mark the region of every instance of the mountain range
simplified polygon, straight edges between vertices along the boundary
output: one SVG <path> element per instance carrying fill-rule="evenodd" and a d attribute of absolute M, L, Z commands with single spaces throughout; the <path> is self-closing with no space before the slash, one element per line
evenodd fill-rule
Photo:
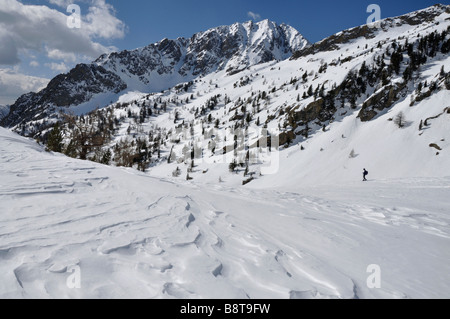
<path fill-rule="evenodd" d="M 378 171 L 386 171 L 386 163 L 395 160 L 400 141 L 383 146 L 386 131 L 398 128 L 408 141 L 409 152 L 428 155 L 414 160 L 410 157 L 387 171 L 391 174 L 409 174 L 423 167 L 430 166 L 427 175 L 449 170 L 442 166 L 446 158 L 446 148 L 450 139 L 442 125 L 434 122 L 446 120 L 449 108 L 444 102 L 449 93 L 450 9 L 445 5 L 436 5 L 419 11 L 342 31 L 312 45 L 299 32 L 286 25 L 279 25 L 269 20 L 224 26 L 195 34 L 189 39 L 164 40 L 143 48 L 104 55 L 90 64 L 80 64 L 68 73 L 57 76 L 40 92 L 26 94 L 17 100 L 1 123 L 19 133 L 47 143 L 50 132 L 57 121 L 63 124 L 63 152 L 71 156 L 122 166 L 129 166 L 171 177 L 178 164 L 191 165 L 191 157 L 209 157 L 213 163 L 220 163 L 234 146 L 210 130 L 225 132 L 252 127 L 270 130 L 284 149 L 299 145 L 301 151 L 289 167 L 301 165 L 314 167 L 326 149 L 340 159 L 330 166 L 323 163 L 316 168 L 316 177 L 301 170 L 296 175 L 304 182 L 332 175 L 336 178 L 347 178 L 347 169 L 375 160 Z M 233 162 L 248 167 L 242 169 L 246 182 L 261 172 L 261 165 L 249 165 L 248 158 L 260 141 L 254 137 L 246 140 L 247 146 L 234 153 Z M 364 156 L 357 149 L 366 148 L 365 142 L 380 146 L 368 148 Z M 212 171 L 220 177 L 229 167 Z M 73 115 L 69 123 L 60 111 Z M 195 130 L 200 130 L 201 136 L 194 139 Z"/>
<path fill-rule="evenodd" d="M 174 40 L 164 39 L 159 42 L 135 50 L 118 52 L 103 55 L 90 64 L 79 64 L 67 74 L 62 74 L 52 79 L 46 88 L 39 92 L 26 94 L 20 97 L 11 107 L 11 114 L 3 121 L 3 125 L 12 126 L 35 117 L 38 112 L 41 118 L 51 113 L 54 107 L 69 107 L 88 102 L 94 109 L 102 101 L 108 101 L 124 91 L 132 91 L 153 92 L 169 88 L 183 82 L 221 70 L 231 74 L 241 71 L 253 65 L 275 60 L 284 60 L 290 57 L 293 53 L 306 47 L 309 43 L 300 33 L 290 26 L 277 24 L 268 20 L 256 23 L 252 21 L 214 28 L 207 31 L 194 34 L 190 39 L 180 38 Z"/>
<path fill-rule="evenodd" d="M 44 90 L 19 97 L 1 123 L 7 128 L 0 128 L 0 298 L 56 298 L 287 299 L 379 299 L 449 298 L 450 225 L 448 196 L 450 177 L 450 5 L 437 5 L 415 12 L 342 31 L 311 45 L 291 27 L 264 20 L 215 28 L 187 39 L 165 40 L 139 49 L 108 54 L 54 78 Z M 181 313 L 179 307 L 170 307 L 174 318 Z M 363 168 L 370 173 L 363 182 Z"/>

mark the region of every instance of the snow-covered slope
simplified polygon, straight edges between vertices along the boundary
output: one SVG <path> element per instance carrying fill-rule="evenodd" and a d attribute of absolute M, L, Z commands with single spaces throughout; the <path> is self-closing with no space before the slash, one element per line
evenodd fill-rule
<path fill-rule="evenodd" d="M 228 75 L 224 69 L 160 93 L 149 94 L 130 92 L 102 111 L 102 127 L 114 127 L 110 132 L 113 138 L 101 148 L 100 154 L 109 148 L 113 154 L 123 140 L 145 142 L 148 156 L 133 163 L 135 168 L 141 160 L 150 175 L 169 179 L 179 166 L 182 179 L 188 175 L 197 182 L 216 182 L 221 180 L 229 186 L 241 184 L 250 177 L 243 175 L 246 166 L 237 168 L 238 174 L 231 174 L 222 149 L 231 145 L 225 138 L 224 132 L 231 129 L 247 127 L 280 131 L 280 166 L 277 174 L 260 176 L 261 165 L 250 163 L 249 170 L 255 178 L 249 187 L 268 184 L 280 187 L 287 185 L 312 185 L 361 180 L 363 168 L 369 169 L 371 179 L 450 176 L 449 132 L 450 58 L 445 48 L 450 42 L 449 28 L 450 24 L 446 7 L 438 6 L 396 19 L 387 19 L 381 23 L 385 28 L 371 30 L 370 38 L 350 30 L 342 34 L 352 35 L 349 42 L 339 41 L 339 50 L 322 49 L 312 54 L 307 48 L 294 59 L 260 64 L 236 74 Z M 445 36 L 432 55 L 433 45 L 424 49 L 421 43 L 430 41 L 436 34 Z M 190 150 L 201 147 L 201 156 L 195 158 L 195 170 L 190 170 L 191 158 Z M 231 156 L 245 164 L 246 153 L 251 143 L 247 143 L 246 147 L 235 156 Z M 415 16 L 422 17 L 424 12 L 432 17 L 417 25 Z M 410 63 L 419 55 L 423 61 L 419 66 Z M 395 122 L 400 113 L 403 117 L 402 128 Z M 403 58 L 395 68 L 394 57 L 399 55 Z M 100 120 L 95 114 L 88 120 L 96 124 Z M 407 70 L 412 67 L 416 68 L 408 78 Z M 215 152 L 212 151 L 211 142 L 215 142 Z M 144 150 L 136 149 L 138 156 Z M 309 88 L 317 93 L 308 94 Z M 328 41 L 336 41 L 334 35 Z M 253 147 L 252 152 L 260 151 Z"/>
<path fill-rule="evenodd" d="M 129 92 L 120 95 L 115 103 L 84 118 L 78 118 L 78 122 L 87 129 L 109 137 L 95 149 L 87 150 L 83 156 L 98 161 L 109 151 L 111 164 L 129 165 L 146 170 L 152 176 L 171 178 L 177 167 L 181 170 L 181 179 L 188 176 L 198 182 L 223 180 L 230 185 L 242 184 L 250 176 L 243 176 L 246 167 L 237 167 L 238 174 L 229 173 L 229 158 L 224 162 L 223 148 L 231 145 L 225 138 L 225 132 L 238 128 L 252 128 L 276 131 L 281 145 L 279 173 L 272 176 L 260 176 L 261 166 L 256 163 L 249 165 L 248 172 L 255 178 L 250 187 L 255 187 L 265 179 L 270 180 L 272 185 L 315 185 L 319 183 L 359 180 L 363 168 L 367 168 L 372 179 L 408 177 L 434 177 L 450 175 L 449 167 L 448 140 L 450 77 L 450 19 L 449 7 L 438 5 L 396 18 L 384 19 L 378 26 L 363 26 L 341 32 L 295 54 L 294 58 L 280 62 L 272 61 L 252 66 L 236 74 L 229 74 L 226 67 L 159 93 Z M 223 37 L 216 34 L 240 34 L 238 43 L 244 43 L 243 34 L 253 34 L 245 48 L 257 46 L 258 30 L 271 33 L 268 20 L 257 24 L 250 23 L 218 28 L 195 36 L 197 45 Z M 46 134 L 58 118 L 54 117 L 29 122 L 16 127 L 17 132 L 46 140 Z M 102 58 L 102 70 L 114 68 L 109 63 L 134 54 L 140 56 L 151 47 L 124 53 L 122 58 L 115 54 Z M 119 148 L 131 144 L 131 162 L 121 162 Z M 232 157 L 244 165 L 250 143 L 246 147 Z M 71 107 L 71 111 L 81 114 L 91 110 L 89 103 Z M 76 133 L 66 126 L 65 141 L 67 145 L 76 138 Z M 195 170 L 190 169 L 191 161 L 190 154 L 193 149 L 201 149 L 195 159 Z M 167 40 L 159 44 L 171 52 L 176 51 Z M 401 129 L 395 122 L 400 114 L 404 118 Z M 141 63 L 129 64 L 136 72 Z M 252 155 L 260 151 L 253 147 Z M 249 56 L 248 52 L 237 56 Z"/>
<path fill-rule="evenodd" d="M 117 103 L 61 125 L 65 152 L 69 155 L 132 168 L 109 167 L 45 152 L 41 146 L 1 128 L 0 134 L 0 297 L 176 298 L 450 298 L 450 203 L 449 127 L 450 121 L 450 9 L 439 5 L 400 17 L 383 20 L 378 28 L 365 26 L 346 30 L 295 54 L 293 59 L 260 63 L 234 74 L 227 68 L 245 62 L 227 57 L 228 64 L 212 64 L 217 70 L 161 92 L 132 91 L 117 94 Z M 14 130 L 45 141 L 57 118 L 37 114 Z M 258 146 L 256 138 L 244 133 L 249 129 L 269 130 L 280 142 L 280 149 Z M 87 71 L 103 86 L 116 83 L 100 60 Z M 272 174 L 263 173 L 263 163 L 249 159 L 266 153 L 279 158 L 279 168 Z M 381 268 L 381 289 L 371 289 L 367 284 L 369 264 Z M 70 289 L 66 284 L 72 270 L 80 272 L 81 289 Z M 162 41 L 159 49 L 176 53 L 175 42 Z M 245 145 L 240 145 L 241 136 L 223 134 L 234 129 L 242 129 Z M 79 114 L 89 111 L 87 103 L 70 108 Z M 222 27 L 210 34 L 199 34 L 214 42 Z M 369 182 L 362 183 L 362 168 L 369 170 Z M 223 153 L 235 140 L 240 142 L 230 152 Z M 239 33 L 252 24 L 235 26 Z M 263 48 L 268 42 L 249 41 Z M 126 72 L 117 75 L 125 85 Z M 235 160 L 243 164 L 229 170 Z"/>
<path fill-rule="evenodd" d="M 266 127 L 280 138 L 280 165 L 278 173 L 271 176 L 260 176 L 261 165 L 251 162 L 247 171 L 255 177 L 249 187 L 256 187 L 266 179 L 273 185 L 314 185 L 332 182 L 360 180 L 363 167 L 368 169 L 372 179 L 411 177 L 437 177 L 450 175 L 448 144 L 450 77 L 450 19 L 449 7 L 437 5 L 402 17 L 385 19 L 380 23 L 381 27 L 362 26 L 341 32 L 295 54 L 294 58 L 280 62 L 272 61 L 252 66 L 236 74 L 229 74 L 226 68 L 178 85 L 160 93 L 130 92 L 120 95 L 116 102 L 99 111 L 76 120 L 81 130 L 90 130 L 98 135 L 109 136 L 97 147 L 85 151 L 83 156 L 98 162 L 109 150 L 111 159 L 103 161 L 115 165 L 125 165 L 146 170 L 152 176 L 171 178 L 175 169 L 180 168 L 180 178 L 191 177 L 197 182 L 222 180 L 230 186 L 242 184 L 249 176 L 244 176 L 246 152 L 251 148 L 252 156 L 263 150 L 255 148 L 256 140 L 248 142 L 241 151 L 227 154 L 244 165 L 236 170 L 239 174 L 231 174 L 229 170 L 230 158 L 224 160 L 223 149 L 232 145 L 224 139 L 230 130 L 251 128 L 261 130 Z M 58 118 L 46 118 L 15 127 L 16 132 L 46 140 L 46 134 Z M 233 30 L 249 29 L 251 23 L 215 29 L 211 34 Z M 76 138 L 76 132 L 66 125 L 65 140 L 66 146 Z M 79 114 L 89 112 L 90 104 L 81 104 L 70 109 Z M 127 143 L 131 153 L 127 162 L 122 161 L 120 151 Z M 195 169 L 191 169 L 191 150 L 200 150 L 195 157 Z M 395 121 L 400 114 L 404 120 L 400 127 Z M 81 149 L 74 156 L 81 157 Z M 110 56 L 108 62 L 117 58 Z M 215 37 L 201 34 L 196 36 Z"/>
<path fill-rule="evenodd" d="M 277 174 L 265 176 L 262 185 L 270 184 L 277 187 L 326 184 L 362 180 L 363 167 L 367 169 L 371 180 L 382 180 L 391 178 L 420 177 L 435 177 L 450 176 L 450 156 L 448 152 L 450 148 L 450 109 L 448 104 L 449 92 L 443 91 L 413 107 L 410 107 L 410 100 L 406 99 L 374 121 L 367 123 L 362 123 L 357 117 L 357 111 L 341 120 L 330 125 L 325 132 L 319 130 L 307 140 L 280 153 L 280 168 Z M 406 124 L 401 130 L 391 119 L 395 118 L 401 111 L 404 115 Z M 429 121 L 430 126 L 419 131 L 420 121 L 434 116 L 438 118 Z M 259 182 L 257 179 L 252 185 L 256 187 Z"/>
<path fill-rule="evenodd" d="M 174 183 L 168 180 L 159 180 L 130 169 L 120 169 L 72 159 L 46 152 L 33 141 L 0 128 L 0 292 L 1 298 L 312 298 L 450 298 L 450 253 L 449 178 L 415 178 L 382 180 L 362 185 L 357 182 L 343 182 L 325 187 L 288 187 L 290 191 L 278 189 L 253 190 L 243 187 L 232 188 L 219 184 L 206 187 L 188 182 Z M 373 280 L 371 264 L 381 268 L 380 289 L 371 289 L 366 283 Z"/>

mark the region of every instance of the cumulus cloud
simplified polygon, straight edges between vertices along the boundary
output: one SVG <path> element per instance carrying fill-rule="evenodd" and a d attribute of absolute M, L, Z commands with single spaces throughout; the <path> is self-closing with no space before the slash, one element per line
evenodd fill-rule
<path fill-rule="evenodd" d="M 247 13 L 250 18 L 256 21 L 256 20 L 260 20 L 261 18 L 260 14 L 252 12 L 253 11 L 250 11 Z"/>
<path fill-rule="evenodd" d="M 64 73 L 68 71 L 69 69 L 69 68 L 64 62 L 58 63 L 53 62 L 51 63 L 47 63 L 44 65 L 50 68 L 50 69 L 59 73 Z"/>
<path fill-rule="evenodd" d="M 117 50 L 117 48 L 102 44 L 113 39 L 124 38 L 126 31 L 126 25 L 117 17 L 114 7 L 103 0 L 47 0 L 47 5 L 39 5 L 25 4 L 18 0 L 1 0 L 0 11 L 0 104 L 12 104 L 19 95 L 32 91 L 38 91 L 46 86 L 49 81 L 47 72 L 43 78 L 22 74 L 18 71 L 43 66 L 54 72 L 67 72 L 71 65 L 75 63 L 90 61 L 105 53 Z M 82 4 L 81 21 L 81 28 L 69 28 L 68 20 L 71 13 L 67 12 L 67 6 L 74 3 Z"/>
<path fill-rule="evenodd" d="M 33 50 L 40 51 L 44 47 L 48 48 L 47 52 L 50 59 L 61 58 L 65 60 L 73 60 L 74 56 L 81 55 L 95 58 L 106 52 L 110 52 L 116 48 L 102 45 L 99 40 L 103 39 L 108 40 L 125 36 L 126 25 L 116 17 L 114 8 L 103 0 L 90 0 L 87 14 L 82 16 L 82 27 L 78 29 L 72 29 L 67 26 L 68 14 L 56 10 L 43 5 L 26 5 L 16 0 L 2 0 L 6 3 L 0 7 L 0 41 L 2 45 L 0 49 L 0 64 L 7 65 L 13 65 L 19 63 L 19 55 L 21 50 Z M 57 0 L 50 0 L 50 2 L 64 7 L 69 1 Z"/>
<path fill-rule="evenodd" d="M 114 7 L 111 5 L 106 3 L 105 0 L 94 0 L 93 5 L 89 7 L 88 12 L 84 18 L 83 21 L 85 27 L 90 36 L 96 38 L 112 39 L 113 38 L 123 38 L 125 34 L 126 27 L 124 23 L 118 19 L 115 15 L 116 13 Z"/>
<path fill-rule="evenodd" d="M 10 104 L 14 103 L 17 98 L 23 93 L 32 92 L 38 91 L 44 88 L 48 83 L 49 79 L 25 75 L 19 73 L 14 70 L 10 69 L 0 69 L 0 104 Z"/>
<path fill-rule="evenodd" d="M 49 3 L 54 4 L 60 7 L 65 8 L 69 5 L 75 2 L 72 0 L 48 0 Z"/>
<path fill-rule="evenodd" d="M 48 57 L 48 58 L 56 60 L 62 60 L 66 62 L 73 62 L 77 61 L 77 55 L 71 52 L 66 52 L 56 49 L 48 48 L 47 46 L 46 51 L 46 53 Z"/>

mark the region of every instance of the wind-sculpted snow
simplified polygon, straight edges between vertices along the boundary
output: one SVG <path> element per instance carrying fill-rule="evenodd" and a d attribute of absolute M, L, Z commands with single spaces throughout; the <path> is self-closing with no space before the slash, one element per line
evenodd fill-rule
<path fill-rule="evenodd" d="M 76 160 L 46 152 L 34 142 L 0 129 L 0 298 L 315 298 L 448 298 L 450 294 L 449 268 L 450 256 L 449 178 L 389 180 L 366 183 L 364 189 L 358 182 L 325 187 L 296 188 L 251 190 L 243 187 L 230 188 L 216 183 L 202 185 L 165 179 L 156 179 L 129 169 L 113 168 Z M 381 289 L 371 289 L 367 286 L 368 266 L 373 264 L 381 267 Z M 72 286 L 72 279 L 77 271 L 79 288 Z"/>

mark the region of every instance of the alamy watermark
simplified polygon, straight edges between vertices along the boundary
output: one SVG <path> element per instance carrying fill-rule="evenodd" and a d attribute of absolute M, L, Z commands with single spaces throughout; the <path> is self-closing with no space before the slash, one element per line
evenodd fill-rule
<path fill-rule="evenodd" d="M 80 266 L 76 265 L 67 268 L 67 273 L 70 273 L 66 280 L 66 284 L 69 289 L 80 289 L 81 287 L 81 270 Z"/>
<path fill-rule="evenodd" d="M 381 287 L 381 267 L 378 265 L 374 264 L 367 266 L 367 273 L 371 273 L 367 279 L 366 283 L 368 288 L 371 289 L 380 289 Z"/>
<path fill-rule="evenodd" d="M 177 127 L 175 134 L 180 140 L 189 141 L 189 146 L 185 145 L 180 156 L 172 153 L 173 158 L 168 159 L 172 161 L 187 162 L 191 160 L 197 163 L 201 162 L 209 164 L 246 164 L 250 165 L 255 164 L 260 165 L 260 173 L 264 175 L 270 175 L 278 172 L 280 165 L 280 133 L 278 129 L 268 129 L 253 125 L 243 128 L 227 128 L 223 129 L 215 128 L 210 128 L 206 129 L 200 124 L 189 128 L 185 127 Z"/>
<path fill-rule="evenodd" d="M 375 4 L 370 4 L 367 8 L 367 13 L 371 13 L 367 19 L 367 23 L 368 27 L 372 27 L 372 28 L 376 27 L 378 28 L 380 26 L 381 22 L 381 8 L 379 5 Z"/>
<path fill-rule="evenodd" d="M 81 9 L 79 5 L 74 4 L 70 4 L 67 8 L 67 12 L 71 14 L 67 19 L 67 27 L 71 29 L 80 29 L 81 27 Z"/>

